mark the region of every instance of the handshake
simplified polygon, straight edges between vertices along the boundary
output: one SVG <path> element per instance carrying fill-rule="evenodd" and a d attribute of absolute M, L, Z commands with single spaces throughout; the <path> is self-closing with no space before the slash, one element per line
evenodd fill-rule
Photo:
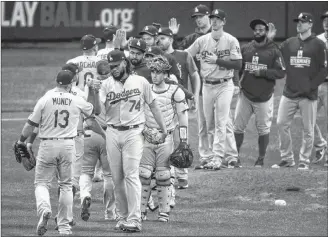
<path fill-rule="evenodd" d="M 102 82 L 101 80 L 96 79 L 92 79 L 88 78 L 87 80 L 86 78 L 86 83 L 88 86 L 88 87 L 97 91 L 101 88 Z"/>

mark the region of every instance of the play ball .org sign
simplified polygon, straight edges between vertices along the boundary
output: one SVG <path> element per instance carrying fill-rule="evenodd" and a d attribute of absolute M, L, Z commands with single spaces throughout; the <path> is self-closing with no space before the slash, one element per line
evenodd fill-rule
<path fill-rule="evenodd" d="M 119 26 L 129 33 L 134 34 L 135 28 L 134 24 L 136 16 L 135 17 L 136 2 L 1 2 L 1 17 L 2 39 L 44 39 L 80 37 L 87 33 L 94 34 L 100 37 L 99 32 L 101 33 L 102 28 L 112 25 Z"/>

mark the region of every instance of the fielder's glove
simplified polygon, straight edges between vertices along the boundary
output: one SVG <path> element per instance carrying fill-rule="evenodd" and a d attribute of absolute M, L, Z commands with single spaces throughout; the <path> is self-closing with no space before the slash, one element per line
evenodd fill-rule
<path fill-rule="evenodd" d="M 18 163 L 22 163 L 24 168 L 28 171 L 32 170 L 36 165 L 36 160 L 33 153 L 32 148 L 28 149 L 26 144 L 24 143 L 18 143 L 18 141 L 16 141 L 13 147 L 16 159 L 16 160 Z"/>
<path fill-rule="evenodd" d="M 142 132 L 145 138 L 149 143 L 157 145 L 165 142 L 165 137 L 163 140 L 163 134 L 155 128 L 150 128 L 146 126 L 145 127 L 143 131 L 144 132 Z"/>
<path fill-rule="evenodd" d="M 173 152 L 170 156 L 169 159 L 171 165 L 178 168 L 188 168 L 192 165 L 193 159 L 193 155 L 192 150 L 191 150 L 189 145 L 185 142 L 181 141 L 179 145 Z"/>

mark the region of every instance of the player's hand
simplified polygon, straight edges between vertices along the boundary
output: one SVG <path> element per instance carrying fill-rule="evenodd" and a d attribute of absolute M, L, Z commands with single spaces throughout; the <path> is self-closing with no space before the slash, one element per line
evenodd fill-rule
<path fill-rule="evenodd" d="M 240 90 L 239 86 L 234 86 L 234 90 L 233 95 L 238 95 L 240 92 Z"/>
<path fill-rule="evenodd" d="M 199 100 L 199 97 L 195 96 L 194 96 L 192 100 L 190 100 L 190 111 L 194 113 L 197 112 Z"/>
<path fill-rule="evenodd" d="M 161 135 L 160 139 L 160 143 L 164 143 L 166 138 L 168 134 L 166 133 L 160 133 L 160 137 Z"/>
<path fill-rule="evenodd" d="M 180 24 L 177 24 L 177 22 L 176 18 L 171 18 L 169 22 L 169 28 L 175 36 L 177 33 L 178 35 Z"/>
<path fill-rule="evenodd" d="M 201 59 L 201 54 L 196 54 L 196 56 L 195 57 L 197 61 L 200 61 Z"/>
<path fill-rule="evenodd" d="M 33 154 L 33 144 L 31 143 L 27 143 L 27 148 L 29 152 L 30 150 Z"/>
<path fill-rule="evenodd" d="M 122 44 L 121 45 L 123 49 L 128 43 L 126 36 L 126 31 L 122 29 L 120 35 L 121 33 L 122 40 Z"/>
<path fill-rule="evenodd" d="M 267 35 L 268 39 L 273 40 L 276 35 L 277 29 L 276 29 L 274 24 L 272 23 L 268 23 L 269 29 Z"/>
<path fill-rule="evenodd" d="M 209 53 L 207 56 L 206 54 L 205 61 L 206 62 L 210 64 L 216 64 L 217 59 L 218 59 L 217 55 L 216 55 L 213 53 Z"/>
<path fill-rule="evenodd" d="M 250 72 L 252 75 L 253 73 L 255 77 L 259 77 L 260 75 L 260 70 L 258 69 L 254 69 L 256 70 L 251 70 Z"/>

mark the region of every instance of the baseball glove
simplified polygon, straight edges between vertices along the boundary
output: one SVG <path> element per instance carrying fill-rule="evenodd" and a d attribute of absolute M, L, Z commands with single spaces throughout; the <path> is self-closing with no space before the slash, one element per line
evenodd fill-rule
<path fill-rule="evenodd" d="M 25 143 L 21 143 L 19 144 L 16 140 L 13 147 L 16 159 L 16 160 L 18 163 L 22 163 L 24 168 L 28 171 L 32 170 L 36 165 L 36 160 L 33 153 L 32 149 L 28 149 L 26 144 Z"/>
<path fill-rule="evenodd" d="M 170 156 L 169 159 L 171 165 L 178 168 L 188 168 L 192 165 L 193 159 L 193 155 L 192 150 L 191 150 L 189 145 L 185 142 L 180 142 L 179 146 L 176 148 Z"/>
<path fill-rule="evenodd" d="M 162 139 L 161 132 L 159 131 L 155 128 L 150 128 L 146 126 L 145 127 L 142 133 L 147 141 L 152 144 L 158 145 L 159 144 L 164 143 L 164 140 Z"/>

